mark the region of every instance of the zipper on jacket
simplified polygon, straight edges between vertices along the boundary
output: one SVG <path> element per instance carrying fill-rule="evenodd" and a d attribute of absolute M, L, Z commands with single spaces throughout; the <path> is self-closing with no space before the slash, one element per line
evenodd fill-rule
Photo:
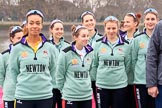
<path fill-rule="evenodd" d="M 84 56 L 83 60 L 81 59 L 82 60 L 82 67 L 86 66 L 84 65 L 84 60 L 88 53 L 86 53 L 86 55 Z M 81 57 L 80 57 L 81 58 Z"/>
<path fill-rule="evenodd" d="M 34 51 L 34 60 L 37 60 L 36 53 Z"/>
<path fill-rule="evenodd" d="M 113 49 L 115 46 L 113 48 L 108 44 L 107 44 L 111 49 L 111 54 L 109 55 L 113 56 L 114 55 L 113 50 Z"/>
<path fill-rule="evenodd" d="M 82 63 L 82 67 L 84 67 L 84 59 L 83 57 Z"/>
<path fill-rule="evenodd" d="M 116 45 L 112 47 L 108 44 L 108 45 L 111 49 L 111 54 L 109 55 L 113 56 L 114 54 L 113 49 L 119 45 L 119 44 Z"/>
<path fill-rule="evenodd" d="M 31 47 L 28 45 L 27 44 L 28 47 L 32 49 L 32 50 L 34 53 L 34 60 L 37 60 L 36 53 L 38 50 L 35 52 L 34 51 L 32 48 L 33 47 Z"/>
<path fill-rule="evenodd" d="M 82 67 L 84 67 L 84 63 L 82 61 Z"/>
<path fill-rule="evenodd" d="M 113 50 L 113 48 L 111 48 L 111 56 L 113 56 L 114 55 Z"/>
<path fill-rule="evenodd" d="M 36 52 L 35 53 L 33 49 L 33 51 L 35 55 L 34 56 L 34 60 L 37 60 L 37 56 L 36 55 L 37 51 L 43 47 L 44 43 L 42 43 L 42 45 L 38 48 Z"/>
<path fill-rule="evenodd" d="M 83 61 L 81 58 L 79 54 L 75 51 L 75 52 L 79 57 L 82 63 L 82 67 L 86 66 L 84 64 L 84 60 L 88 53 L 86 53 L 86 54 L 83 59 Z"/>

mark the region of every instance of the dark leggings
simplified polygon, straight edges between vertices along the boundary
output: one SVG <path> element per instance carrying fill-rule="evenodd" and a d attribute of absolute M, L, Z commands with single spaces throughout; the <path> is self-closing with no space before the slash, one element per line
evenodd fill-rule
<path fill-rule="evenodd" d="M 78 101 L 70 101 L 64 100 L 62 101 L 63 105 L 63 108 L 92 108 L 92 100 Z"/>
<path fill-rule="evenodd" d="M 24 100 L 16 99 L 16 107 L 14 108 L 52 108 L 52 103 L 53 99 L 51 98 L 47 99 L 37 100 Z"/>
<path fill-rule="evenodd" d="M 92 88 L 94 97 L 95 103 L 96 108 L 98 108 L 97 99 L 97 94 L 96 81 L 92 81 Z"/>
<path fill-rule="evenodd" d="M 97 89 L 98 103 L 98 107 L 101 108 L 126 108 L 127 104 L 126 106 L 127 100 L 127 87 L 123 88 L 117 89 L 105 89 L 99 88 Z"/>
<path fill-rule="evenodd" d="M 53 89 L 53 101 L 52 108 L 56 108 L 56 102 L 57 104 L 57 108 L 62 108 L 62 102 L 60 90 L 56 89 Z"/>
<path fill-rule="evenodd" d="M 156 104 L 156 108 L 161 108 L 162 106 L 162 85 L 158 85 L 159 93 L 155 101 Z"/>
<path fill-rule="evenodd" d="M 4 108 L 14 108 L 14 101 L 5 101 L 4 99 Z"/>
<path fill-rule="evenodd" d="M 128 96 L 127 100 L 128 98 L 127 103 L 130 103 L 126 105 L 128 105 L 127 108 L 137 108 L 136 105 L 137 107 L 135 97 L 136 94 L 135 91 L 135 86 L 133 85 L 128 85 L 128 89 L 127 98 Z"/>
<path fill-rule="evenodd" d="M 155 99 L 153 98 L 149 95 L 148 94 L 147 90 L 146 85 L 139 84 L 137 85 L 136 83 L 135 88 L 136 98 L 137 108 L 155 108 Z"/>

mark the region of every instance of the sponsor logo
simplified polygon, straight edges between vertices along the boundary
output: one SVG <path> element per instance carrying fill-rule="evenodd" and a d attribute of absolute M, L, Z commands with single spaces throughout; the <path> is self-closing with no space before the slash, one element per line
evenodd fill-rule
<path fill-rule="evenodd" d="M 19 104 L 22 104 L 21 100 L 17 100 L 18 105 Z"/>
<path fill-rule="evenodd" d="M 67 105 L 68 104 L 72 105 L 73 104 L 72 101 L 67 101 Z"/>
<path fill-rule="evenodd" d="M 81 71 L 75 71 L 74 74 L 74 78 L 88 78 L 88 72 L 84 71 L 80 72 Z"/>
<path fill-rule="evenodd" d="M 5 105 L 4 108 L 8 108 L 8 102 L 5 102 L 4 105 Z"/>
<path fill-rule="evenodd" d="M 140 93 L 138 88 L 136 88 L 137 98 L 138 99 L 140 100 Z"/>
<path fill-rule="evenodd" d="M 104 65 L 109 66 L 110 66 L 114 67 L 119 66 L 120 61 L 118 60 L 104 60 Z"/>
<path fill-rule="evenodd" d="M 46 69 L 46 65 L 42 64 L 29 64 L 31 65 L 26 65 L 26 71 L 31 73 L 35 72 L 33 73 L 44 73 Z"/>

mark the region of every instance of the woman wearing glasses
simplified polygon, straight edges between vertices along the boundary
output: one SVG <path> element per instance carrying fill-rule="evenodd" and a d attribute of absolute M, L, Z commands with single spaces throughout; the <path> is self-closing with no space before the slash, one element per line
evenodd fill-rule
<path fill-rule="evenodd" d="M 89 37 L 87 28 L 83 26 L 79 25 L 77 26 L 72 26 L 72 35 L 74 39 L 74 42 L 72 42 L 71 46 L 68 47 L 63 50 L 59 55 L 56 71 L 56 82 L 58 87 L 62 94 L 62 96 L 64 108 L 91 108 L 92 106 L 92 91 L 91 86 L 90 69 L 93 55 L 92 51 L 93 51 L 92 47 L 89 45 L 88 44 Z"/>
<path fill-rule="evenodd" d="M 10 64 L 9 62 L 11 78 L 16 87 L 15 93 L 16 103 L 15 101 L 16 107 L 17 108 L 51 108 L 53 99 L 52 98 L 52 88 L 53 88 L 52 84 L 52 80 L 54 76 L 55 66 L 55 61 L 56 57 L 55 50 L 56 50 L 51 43 L 47 42 L 46 38 L 45 37 L 41 32 L 41 30 L 43 26 L 43 19 L 44 17 L 42 13 L 38 10 L 30 10 L 26 15 L 26 22 L 27 20 L 26 26 L 28 33 L 27 35 L 23 36 L 20 42 L 14 46 L 14 48 L 11 53 L 10 56 Z"/>
<path fill-rule="evenodd" d="M 10 78 L 9 67 L 8 63 L 9 65 L 9 56 L 14 44 L 15 44 L 20 41 L 23 35 L 23 32 L 21 27 L 19 26 L 12 26 L 9 31 L 9 33 L 11 44 L 9 45 L 9 49 L 8 49 L 3 52 L 2 53 L 2 60 L 0 64 L 2 66 L 0 70 L 0 85 L 1 85 L 3 89 L 3 93 L 4 107 L 7 108 L 14 108 L 15 90 L 14 85 L 11 79 Z"/>
<path fill-rule="evenodd" d="M 105 35 L 104 37 L 96 41 L 96 43 L 94 49 L 94 61 L 92 64 L 92 68 L 93 78 L 96 79 L 97 92 L 98 100 L 98 104 L 100 108 L 110 108 L 108 107 L 115 108 L 126 108 L 127 96 L 127 84 L 128 86 L 127 77 L 127 72 L 129 72 L 130 62 L 130 48 L 128 44 L 128 43 L 123 42 L 120 36 L 119 35 L 119 22 L 117 18 L 113 16 L 108 16 L 104 21 L 104 25 Z"/>
<path fill-rule="evenodd" d="M 60 51 L 61 51 L 67 47 L 71 45 L 65 40 L 63 36 L 64 32 L 63 22 L 61 20 L 57 19 L 56 19 L 52 21 L 50 25 L 50 33 L 52 34 L 49 40 L 57 49 L 57 52 L 59 55 Z M 53 79 L 53 104 L 52 108 L 56 108 L 56 102 L 57 104 L 57 108 L 62 108 L 62 102 L 60 90 L 58 89 L 56 83 L 56 79 Z"/>
<path fill-rule="evenodd" d="M 136 93 L 136 102 L 138 106 L 136 107 L 147 108 L 155 108 L 155 104 L 154 99 L 150 96 L 148 95 L 146 85 L 146 57 L 148 45 L 151 36 L 156 24 L 157 24 L 158 20 L 158 13 L 155 9 L 151 8 L 148 8 L 144 13 L 144 25 L 145 27 L 142 33 L 141 32 L 138 36 L 137 35 L 133 41 L 132 50 L 132 63 L 134 74 L 134 81 Z"/>

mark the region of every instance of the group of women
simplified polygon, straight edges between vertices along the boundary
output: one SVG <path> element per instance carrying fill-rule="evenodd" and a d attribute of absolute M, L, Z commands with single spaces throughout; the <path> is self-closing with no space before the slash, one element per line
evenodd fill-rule
<path fill-rule="evenodd" d="M 71 28 L 73 40 L 71 43 L 67 42 L 64 38 L 64 24 L 59 18 L 52 21 L 49 27 L 50 35 L 48 40 L 41 32 L 43 25 L 44 15 L 38 10 L 30 10 L 26 15 L 26 21 L 22 27 L 18 26 L 13 26 L 9 32 L 10 36 L 11 44 L 8 50 L 4 51 L 0 56 L 0 84 L 3 88 L 4 95 L 3 96 L 5 108 L 14 108 L 14 102 L 15 104 L 15 108 L 55 108 L 57 105 L 57 108 L 92 108 L 92 98 L 94 95 L 95 105 L 96 108 L 160 108 L 155 106 L 155 99 L 148 94 L 146 86 L 146 57 L 148 44 L 152 33 L 158 21 L 158 13 L 154 8 L 149 8 L 144 13 L 144 28 L 142 32 L 139 31 L 138 26 L 140 22 L 141 14 L 127 13 L 124 18 L 123 29 L 119 29 L 120 21 L 114 16 L 109 16 L 104 19 L 104 32 L 102 36 L 95 27 L 96 23 L 95 17 L 93 13 L 89 11 L 83 12 L 81 16 L 82 24 L 75 26 L 74 24 Z"/>

